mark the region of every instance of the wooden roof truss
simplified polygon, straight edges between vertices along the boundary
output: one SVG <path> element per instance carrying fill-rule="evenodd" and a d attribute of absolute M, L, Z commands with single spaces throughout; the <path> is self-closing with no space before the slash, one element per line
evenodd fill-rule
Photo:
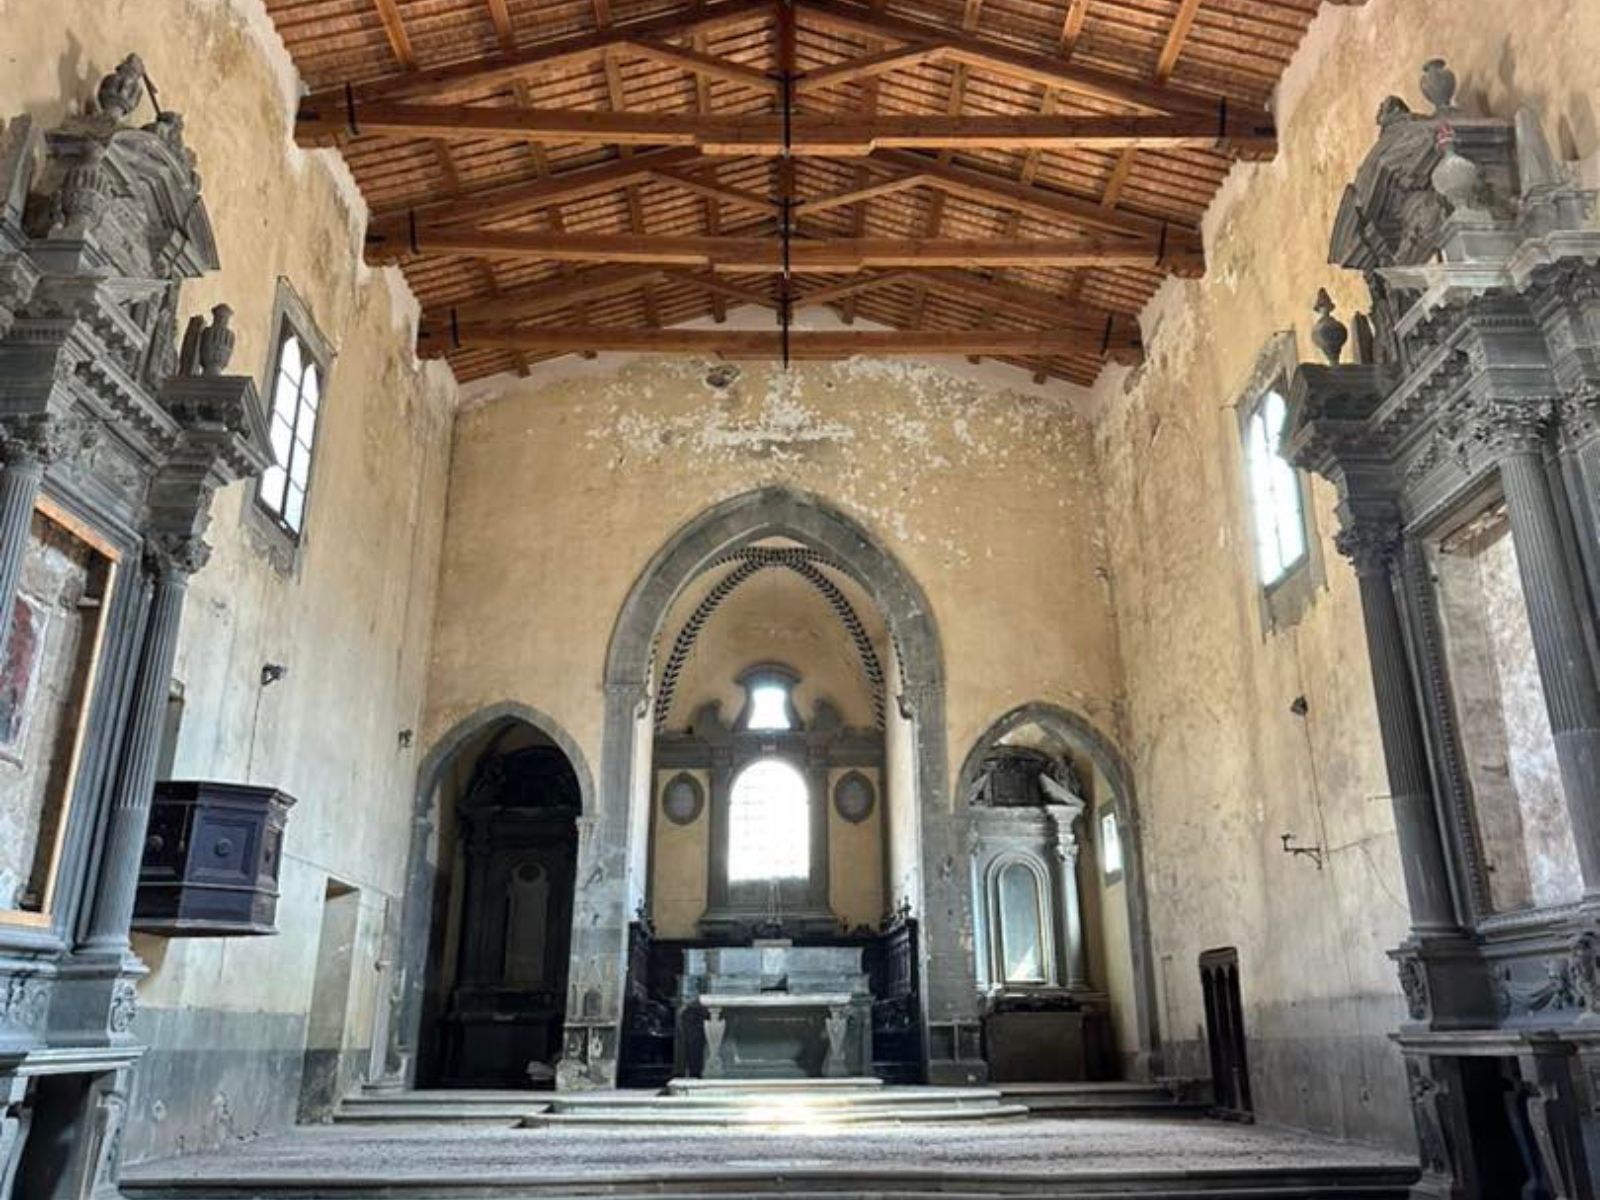
<path fill-rule="evenodd" d="M 1089 384 L 1105 361 L 1137 362 L 1142 352 L 1135 316 L 1165 274 L 1196 276 L 1205 269 L 1198 219 L 1233 160 L 1271 156 L 1276 135 L 1265 101 L 1319 0 L 267 0 L 308 85 L 296 122 L 301 144 L 341 147 L 370 204 L 369 257 L 401 264 L 425 308 L 417 338 L 423 353 L 447 355 L 462 379 L 517 369 L 551 355 L 618 350 L 811 360 L 866 353 L 995 357 L 1047 376 Z M 822 307 L 874 329 L 791 329 L 795 313 Z M 771 330 L 719 327 L 736 304 L 772 311 Z"/>

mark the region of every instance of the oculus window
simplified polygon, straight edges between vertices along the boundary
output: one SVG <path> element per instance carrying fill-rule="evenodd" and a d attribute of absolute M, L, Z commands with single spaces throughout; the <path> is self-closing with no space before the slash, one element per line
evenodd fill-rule
<path fill-rule="evenodd" d="M 1263 587 L 1271 588 L 1286 578 L 1307 559 L 1307 537 L 1300 480 L 1296 471 L 1277 450 L 1287 416 L 1287 404 L 1279 391 L 1269 389 L 1254 406 L 1244 424 L 1244 446 L 1258 578 Z"/>
<path fill-rule="evenodd" d="M 269 432 L 275 461 L 261 476 L 257 490 L 257 503 L 291 539 L 298 540 L 303 529 L 316 427 L 322 398 L 323 368 L 292 324 L 286 318 L 282 323 L 272 383 Z"/>
<path fill-rule="evenodd" d="M 782 759 L 768 756 L 751 763 L 734 779 L 729 804 L 727 876 L 730 883 L 801 879 L 810 877 L 810 797 L 805 778 L 797 768 Z"/>

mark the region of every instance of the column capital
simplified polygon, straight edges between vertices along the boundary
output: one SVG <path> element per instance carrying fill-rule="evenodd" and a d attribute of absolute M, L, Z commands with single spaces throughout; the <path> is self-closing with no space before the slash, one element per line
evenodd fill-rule
<path fill-rule="evenodd" d="M 146 537 L 144 552 L 147 569 L 158 577 L 190 576 L 204 567 L 209 560 L 212 548 L 202 537 L 193 534 L 173 533 L 157 533 Z"/>
<path fill-rule="evenodd" d="M 90 448 L 97 441 L 97 433 L 78 416 L 46 413 L 31 413 L 0 418 L 0 459 L 9 466 L 45 468 L 56 462 L 68 460 Z"/>
<path fill-rule="evenodd" d="M 1346 518 L 1341 529 L 1334 536 L 1336 550 L 1351 561 L 1358 577 L 1387 576 L 1400 547 L 1401 537 L 1399 521 L 1395 517 L 1358 516 Z"/>
<path fill-rule="evenodd" d="M 1518 454 L 1540 453 L 1545 446 L 1555 413 L 1554 400 L 1545 397 L 1513 400 L 1500 397 L 1486 397 L 1480 401 L 1468 418 L 1470 436 L 1485 447 L 1496 460 Z"/>

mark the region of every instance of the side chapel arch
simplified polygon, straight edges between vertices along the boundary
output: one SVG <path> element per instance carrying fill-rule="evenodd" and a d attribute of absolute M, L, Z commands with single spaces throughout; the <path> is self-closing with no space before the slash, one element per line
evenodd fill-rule
<path fill-rule="evenodd" d="M 1013 731 L 1033 724 L 1087 756 L 1110 787 L 1110 798 L 1120 830 L 1134 990 L 1139 1055 L 1143 1069 L 1150 1074 L 1158 1074 L 1161 1067 L 1156 995 L 1142 860 L 1141 832 L 1132 774 L 1120 753 L 1109 739 L 1083 716 L 1049 702 L 1033 701 L 1012 708 L 990 725 L 969 750 L 960 769 L 955 796 L 966 797 L 975 783 L 985 757 Z"/>

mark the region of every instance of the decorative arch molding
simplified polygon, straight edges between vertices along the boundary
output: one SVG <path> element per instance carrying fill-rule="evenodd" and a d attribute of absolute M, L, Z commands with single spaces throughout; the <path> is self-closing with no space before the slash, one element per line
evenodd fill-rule
<path fill-rule="evenodd" d="M 802 547 L 767 547 L 751 546 L 721 556 L 707 567 L 708 571 L 732 564 L 734 568 L 714 585 L 678 631 L 663 667 L 654 703 L 654 725 L 658 732 L 665 727 L 674 701 L 677 684 L 699 638 L 715 613 L 740 587 L 765 569 L 788 569 L 810 584 L 823 598 L 851 640 L 871 693 L 876 728 L 883 730 L 886 717 L 885 676 L 879 657 L 851 601 L 820 567 L 841 568 L 822 553 Z"/>
<path fill-rule="evenodd" d="M 815 495 L 773 485 L 717 503 L 674 533 L 647 564 L 623 602 L 608 649 L 604 678 L 605 708 L 596 821 L 580 846 L 579 891 L 574 917 L 574 977 L 598 989 L 598 1004 L 567 1020 L 568 1052 L 557 1077 L 561 1087 L 606 1086 L 615 1078 L 617 1041 L 626 975 L 628 925 L 635 899 L 641 898 L 648 811 L 640 773 L 639 739 L 650 731 L 649 693 L 653 652 L 669 608 L 689 582 L 721 559 L 765 539 L 782 536 L 820 554 L 863 589 L 883 614 L 900 664 L 901 705 L 912 721 L 914 806 L 919 824 L 920 895 L 909 898 L 924 920 L 919 944 L 929 1081 L 966 1083 L 984 1076 L 975 970 L 970 951 L 973 923 L 972 895 L 958 864 L 965 860 L 965 819 L 956 810 L 949 787 L 942 646 L 930 603 L 915 580 L 868 529 Z"/>
<path fill-rule="evenodd" d="M 1040 726 L 1088 757 L 1109 785 L 1122 839 L 1124 870 L 1140 1056 L 1146 1072 L 1158 1074 L 1162 1064 L 1157 1014 L 1156 991 L 1142 855 L 1141 826 L 1131 770 L 1114 743 L 1084 716 L 1047 701 L 1031 701 L 1009 710 L 990 725 L 969 750 L 958 775 L 956 796 L 965 799 L 976 781 L 983 759 L 1014 730 L 1031 724 Z"/>
<path fill-rule="evenodd" d="M 452 726 L 436 740 L 419 764 L 406 869 L 399 957 L 401 975 L 392 1002 L 384 1077 L 414 1084 L 423 1013 L 431 923 L 433 918 L 435 872 L 430 863 L 430 851 L 435 851 L 438 792 L 448 766 L 465 745 L 482 732 L 499 722 L 520 721 L 538 730 L 560 749 L 571 765 L 579 784 L 582 819 L 595 812 L 597 802 L 593 775 L 579 745 L 559 722 L 535 707 L 516 701 L 503 701 L 478 709 Z"/>

